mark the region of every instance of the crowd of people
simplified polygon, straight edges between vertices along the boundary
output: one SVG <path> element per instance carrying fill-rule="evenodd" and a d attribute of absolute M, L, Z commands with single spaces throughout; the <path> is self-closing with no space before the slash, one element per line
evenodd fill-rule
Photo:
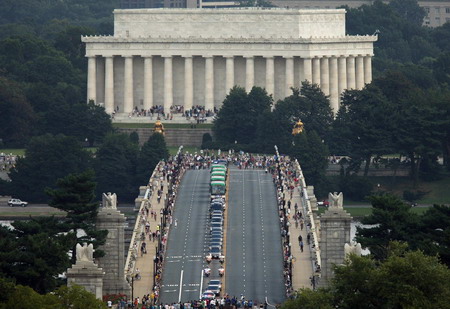
<path fill-rule="evenodd" d="M 151 120 L 156 119 L 169 120 L 173 120 L 174 115 L 181 115 L 187 120 L 193 120 L 199 123 L 207 122 L 208 118 L 215 116 L 214 115 L 219 111 L 215 106 L 213 110 L 206 110 L 204 106 L 197 105 L 185 110 L 184 106 L 179 105 L 175 105 L 171 106 L 169 111 L 164 111 L 164 107 L 161 105 L 156 105 L 148 109 L 138 108 L 136 105 L 133 109 L 132 112 L 128 114 L 128 118 L 137 117 L 149 117 Z M 118 105 L 112 113 L 112 118 L 114 118 L 116 114 L 120 113 L 120 109 Z"/>
<path fill-rule="evenodd" d="M 215 154 L 206 151 L 199 154 L 186 154 L 169 160 L 164 164 L 158 166 L 158 177 L 150 184 L 152 191 L 158 195 L 157 203 L 164 203 L 160 213 L 161 219 L 156 226 L 156 230 L 152 231 L 152 220 L 156 223 L 156 214 L 150 205 L 141 210 L 142 223 L 145 227 L 145 231 L 142 236 L 144 240 L 153 241 L 158 240 L 158 248 L 155 262 L 156 266 L 155 283 L 151 292 L 140 299 L 135 297 L 133 304 L 139 303 L 142 308 L 163 309 L 206 308 L 223 308 L 228 305 L 234 308 L 244 308 L 267 307 L 267 304 L 261 304 L 241 298 L 226 296 L 212 300 L 198 300 L 185 303 L 179 303 L 160 305 L 158 301 L 161 285 L 161 278 L 163 261 L 169 227 L 173 224 L 172 215 L 178 188 L 183 174 L 187 169 L 209 169 L 212 160 L 216 158 Z M 294 206 L 291 201 L 293 197 L 294 189 L 299 186 L 299 173 L 289 159 L 285 157 L 252 155 L 232 152 L 226 154 L 222 154 L 222 158 L 241 169 L 262 169 L 271 174 L 276 190 L 283 250 L 285 287 L 287 298 L 293 294 L 292 279 L 292 254 L 289 219 L 293 216 L 297 228 L 303 229 L 308 227 L 307 216 L 303 216 L 302 209 L 296 202 Z M 312 236 L 308 233 L 305 241 L 300 235 L 298 239 L 301 250 L 304 241 L 310 244 Z M 141 249 L 141 254 L 145 254 L 146 249 L 144 245 Z M 167 186 L 167 192 L 164 187 L 165 182 Z"/>
<path fill-rule="evenodd" d="M 0 171 L 7 171 L 10 169 L 15 167 L 17 160 L 20 157 L 11 153 L 10 154 L 0 153 Z"/>

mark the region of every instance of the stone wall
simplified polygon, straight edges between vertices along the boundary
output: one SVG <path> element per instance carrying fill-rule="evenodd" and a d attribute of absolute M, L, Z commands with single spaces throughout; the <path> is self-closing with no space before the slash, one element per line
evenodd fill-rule
<path fill-rule="evenodd" d="M 345 10 L 296 10 L 253 8 L 231 9 L 172 9 L 168 10 L 156 9 L 131 9 L 114 11 L 114 37 L 152 37 L 156 38 L 177 36 L 196 38 L 241 38 L 245 39 L 257 37 L 269 39 L 276 37 L 281 38 L 339 37 L 345 36 Z"/>
<path fill-rule="evenodd" d="M 200 147 L 202 142 L 202 138 L 204 133 L 209 133 L 212 135 L 212 129 L 201 129 L 179 128 L 167 128 L 165 134 L 165 139 L 167 146 L 176 147 L 181 145 L 186 146 L 191 146 Z M 139 134 L 139 141 L 141 145 L 147 141 L 149 137 L 153 134 L 153 128 L 138 128 L 132 129 L 126 128 L 122 128 L 117 130 L 122 133 L 130 134 L 135 131 Z"/>

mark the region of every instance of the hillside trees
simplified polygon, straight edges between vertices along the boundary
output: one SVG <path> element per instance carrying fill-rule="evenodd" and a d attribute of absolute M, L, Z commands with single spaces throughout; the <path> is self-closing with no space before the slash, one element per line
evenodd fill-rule
<path fill-rule="evenodd" d="M 54 188 L 57 179 L 62 178 L 71 173 L 78 173 L 87 170 L 90 166 L 91 156 L 81 145 L 75 138 L 62 135 L 48 135 L 33 137 L 25 151 L 25 157 L 18 160 L 16 167 L 11 171 L 9 175 L 11 182 L 2 181 L 2 193 L 15 196 L 32 202 L 47 203 L 48 197 L 45 193 L 45 188 L 49 187 Z"/>

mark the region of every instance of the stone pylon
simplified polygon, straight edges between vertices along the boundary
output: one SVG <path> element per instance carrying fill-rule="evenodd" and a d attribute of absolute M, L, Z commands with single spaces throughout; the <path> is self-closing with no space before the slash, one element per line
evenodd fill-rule
<path fill-rule="evenodd" d="M 67 270 L 66 274 L 67 280 L 67 284 L 69 287 L 76 284 L 85 288 L 89 292 L 93 293 L 98 299 L 102 299 L 103 279 L 104 274 L 103 270 L 96 265 L 93 261 L 92 256 L 93 249 L 92 245 L 87 246 L 86 243 L 83 247 L 78 244 L 77 247 L 77 258 L 76 263 L 72 267 Z"/>
<path fill-rule="evenodd" d="M 105 252 L 105 256 L 98 259 L 98 263 L 103 269 L 105 273 L 103 281 L 103 294 L 117 294 L 121 293 L 129 295 L 131 288 L 126 280 L 124 271 L 125 267 L 125 244 L 124 239 L 126 220 L 125 216 L 116 208 L 116 194 L 107 193 L 109 195 L 103 194 L 103 207 L 98 211 L 96 226 L 98 230 L 109 230 L 105 244 L 99 248 Z"/>
<path fill-rule="evenodd" d="M 339 195 L 330 193 L 329 197 L 330 207 L 320 216 L 320 224 L 321 228 L 320 237 L 321 269 L 321 277 L 319 282 L 319 286 L 327 286 L 330 280 L 334 276 L 332 269 L 333 265 L 339 265 L 343 264 L 345 257 L 345 253 L 344 248 L 345 244 L 350 242 L 350 230 L 352 218 L 350 214 L 344 210 L 342 205 L 343 201 L 342 192 Z"/>

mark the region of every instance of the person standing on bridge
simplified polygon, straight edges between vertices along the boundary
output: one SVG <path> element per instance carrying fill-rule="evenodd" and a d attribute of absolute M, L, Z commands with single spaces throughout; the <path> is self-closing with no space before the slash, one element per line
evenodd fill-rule
<path fill-rule="evenodd" d="M 302 240 L 301 242 L 300 240 L 300 247 L 302 253 L 303 251 L 304 245 Z"/>

